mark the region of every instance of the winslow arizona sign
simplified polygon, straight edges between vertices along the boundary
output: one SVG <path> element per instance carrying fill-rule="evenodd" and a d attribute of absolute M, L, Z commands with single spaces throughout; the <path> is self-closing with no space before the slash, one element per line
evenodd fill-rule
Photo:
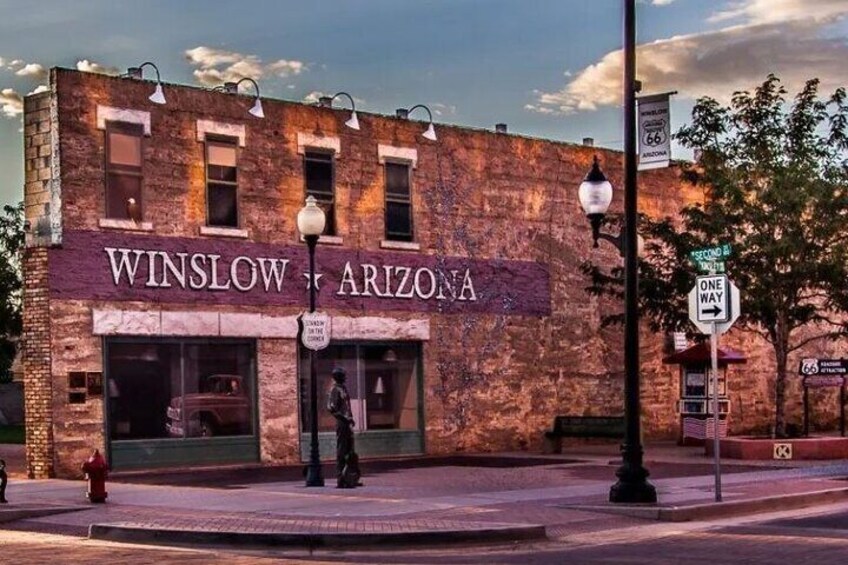
<path fill-rule="evenodd" d="M 49 281 L 51 297 L 56 299 L 135 300 L 155 302 L 206 302 L 225 304 L 304 306 L 308 291 L 308 266 L 305 246 L 287 246 L 193 238 L 173 238 L 143 235 L 77 231 L 66 233 L 62 247 L 49 250 Z M 548 266 L 534 262 L 475 259 L 404 253 L 374 252 L 322 247 L 316 255 L 316 287 L 321 308 L 408 310 L 446 312 L 484 312 L 510 314 L 543 315 L 550 313 L 550 286 Z"/>

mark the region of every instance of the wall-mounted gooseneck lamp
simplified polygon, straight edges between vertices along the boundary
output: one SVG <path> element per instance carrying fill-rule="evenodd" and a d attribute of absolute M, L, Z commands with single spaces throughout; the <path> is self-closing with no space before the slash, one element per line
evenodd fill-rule
<path fill-rule="evenodd" d="M 245 77 L 235 82 L 226 82 L 221 86 L 216 87 L 212 90 L 221 91 L 232 94 L 238 94 L 238 86 L 243 82 L 251 82 L 256 92 L 254 105 L 248 112 L 252 115 L 258 118 L 264 118 L 264 112 L 261 104 L 259 87 L 257 83 L 253 78 Z"/>
<path fill-rule="evenodd" d="M 436 141 L 437 139 L 436 133 L 434 127 L 432 113 L 426 105 L 418 104 L 408 109 L 400 108 L 396 110 L 396 117 L 403 119 L 408 119 L 409 114 L 416 109 L 421 108 L 427 112 L 429 119 L 429 123 L 428 127 L 422 135 L 423 137 L 432 141 Z"/>
<path fill-rule="evenodd" d="M 159 69 L 153 62 L 145 62 L 136 67 L 132 67 L 128 68 L 127 73 L 123 76 L 139 80 L 143 80 L 143 68 L 147 66 L 152 67 L 156 73 L 156 80 L 157 84 L 153 93 L 148 99 L 152 102 L 158 104 L 166 105 L 166 99 L 164 95 Z"/>
<path fill-rule="evenodd" d="M 360 127 L 356 112 L 354 99 L 351 95 L 345 92 L 339 92 L 332 96 L 320 96 L 318 104 L 321 107 L 332 108 L 333 102 L 334 99 L 340 96 L 344 96 L 348 98 L 351 104 L 352 109 L 350 117 L 345 123 L 345 126 L 358 131 Z"/>

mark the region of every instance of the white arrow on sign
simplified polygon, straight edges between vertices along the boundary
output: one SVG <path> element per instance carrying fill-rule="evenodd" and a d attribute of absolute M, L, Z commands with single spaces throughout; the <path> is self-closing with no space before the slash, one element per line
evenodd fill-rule
<path fill-rule="evenodd" d="M 716 331 L 720 334 L 726 332 L 738 318 L 740 313 L 740 300 L 738 288 L 723 275 L 712 275 L 698 278 L 705 278 L 723 277 L 726 281 L 724 303 L 718 307 L 722 312 L 715 312 L 715 304 L 707 300 L 704 304 L 704 312 L 700 311 L 701 305 L 699 300 L 699 285 L 694 286 L 688 295 L 689 311 L 689 317 L 693 324 L 698 328 L 701 333 L 712 334 L 712 316 L 722 316 L 726 314 L 726 321 L 716 321 Z M 703 320 L 706 316 L 708 321 Z M 708 295 L 703 298 L 710 298 Z"/>

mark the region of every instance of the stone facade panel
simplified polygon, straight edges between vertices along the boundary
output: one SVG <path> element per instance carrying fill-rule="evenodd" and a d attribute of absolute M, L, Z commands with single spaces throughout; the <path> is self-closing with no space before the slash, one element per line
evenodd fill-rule
<path fill-rule="evenodd" d="M 161 315 L 161 327 L 160 334 L 165 335 L 188 336 L 218 336 L 220 331 L 219 314 L 212 312 L 194 312 L 187 311 L 183 312 L 163 312 Z"/>
<path fill-rule="evenodd" d="M 297 349 L 293 340 L 261 339 L 258 343 L 257 359 L 258 371 L 258 380 L 260 451 L 261 462 L 271 464 L 294 464 L 300 462 L 299 439 L 297 376 Z"/>

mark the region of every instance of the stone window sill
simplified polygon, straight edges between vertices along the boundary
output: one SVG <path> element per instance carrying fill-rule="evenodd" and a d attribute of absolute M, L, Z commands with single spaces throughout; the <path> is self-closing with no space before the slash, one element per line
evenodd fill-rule
<path fill-rule="evenodd" d="M 396 241 L 390 240 L 382 240 L 380 243 L 380 247 L 383 249 L 399 250 L 416 251 L 420 251 L 421 247 L 419 243 L 415 242 Z"/>
<path fill-rule="evenodd" d="M 235 238 L 246 239 L 249 237 L 249 232 L 245 229 L 226 227 L 200 226 L 199 231 L 200 235 L 209 236 L 215 236 Z"/>
<path fill-rule="evenodd" d="M 343 245 L 344 241 L 342 236 L 330 235 L 321 235 L 318 240 L 318 244 L 339 246 Z M 301 242 L 305 242 L 304 238 L 301 234 L 300 239 Z"/>
<path fill-rule="evenodd" d="M 132 220 L 105 218 L 100 218 L 98 226 L 103 229 L 133 231 L 152 232 L 154 229 L 152 222 L 136 222 Z"/>

